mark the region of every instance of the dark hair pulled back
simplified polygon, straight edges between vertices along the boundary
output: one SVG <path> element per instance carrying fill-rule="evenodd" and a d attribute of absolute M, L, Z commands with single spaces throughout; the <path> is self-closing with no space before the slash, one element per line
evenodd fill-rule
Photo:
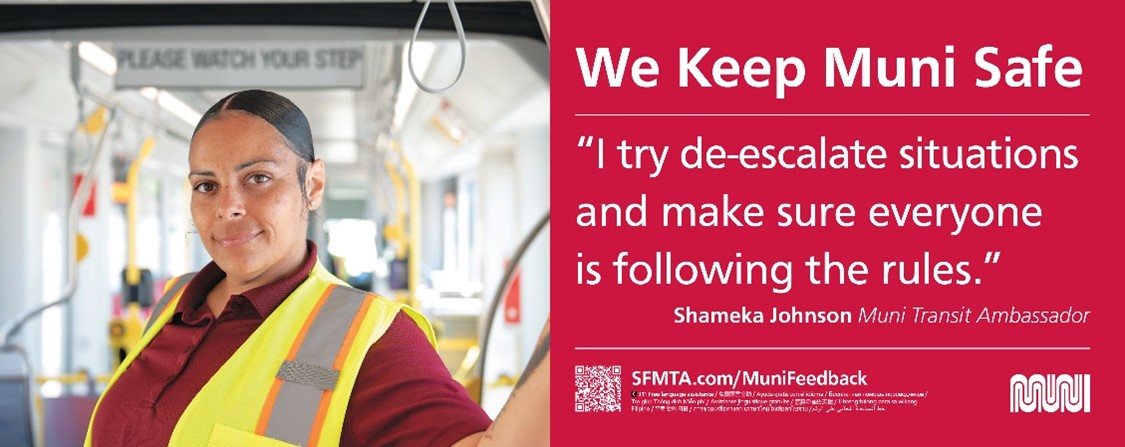
<path fill-rule="evenodd" d="M 240 111 L 251 114 L 264 120 L 274 127 L 283 137 L 290 148 L 297 154 L 300 161 L 298 168 L 298 178 L 302 194 L 306 196 L 305 179 L 309 163 L 315 160 L 311 131 L 306 115 L 290 100 L 274 92 L 254 89 L 235 92 L 218 101 L 205 112 L 193 132 L 193 137 L 204 125 L 228 111 Z"/>

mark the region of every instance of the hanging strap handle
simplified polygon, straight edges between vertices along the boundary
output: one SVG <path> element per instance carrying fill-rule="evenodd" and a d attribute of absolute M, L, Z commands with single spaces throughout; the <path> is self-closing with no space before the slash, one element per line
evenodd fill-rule
<path fill-rule="evenodd" d="M 436 88 L 425 85 L 416 74 L 413 63 L 413 50 L 421 25 L 430 5 L 431 0 L 426 0 L 418 20 L 414 29 L 412 37 L 408 46 L 408 69 L 413 80 L 420 89 L 428 93 L 441 93 L 453 87 L 461 78 L 465 68 L 467 56 L 466 43 L 466 39 L 460 18 L 453 0 L 445 0 L 449 7 L 454 24 L 458 37 L 461 55 L 460 66 L 456 79 L 447 86 L 440 88 Z"/>

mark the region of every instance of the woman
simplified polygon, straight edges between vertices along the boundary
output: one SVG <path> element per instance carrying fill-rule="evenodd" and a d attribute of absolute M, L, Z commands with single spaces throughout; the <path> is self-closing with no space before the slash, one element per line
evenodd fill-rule
<path fill-rule="evenodd" d="M 189 150 L 192 219 L 212 262 L 195 274 L 175 280 L 155 310 L 143 338 L 118 369 L 95 410 L 85 444 L 94 446 L 301 445 L 546 445 L 549 434 L 549 324 L 522 380 L 495 424 L 453 379 L 434 350 L 433 332 L 425 318 L 410 308 L 349 288 L 317 262 L 317 245 L 305 239 L 309 213 L 323 202 L 325 183 L 325 164 L 314 156 L 310 129 L 305 115 L 288 99 L 267 91 L 250 90 L 228 95 L 205 112 L 194 132 Z"/>

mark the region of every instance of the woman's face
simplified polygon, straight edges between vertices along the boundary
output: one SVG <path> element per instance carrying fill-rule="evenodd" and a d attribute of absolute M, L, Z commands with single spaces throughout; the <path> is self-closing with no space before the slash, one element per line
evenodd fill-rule
<path fill-rule="evenodd" d="M 287 144 L 283 136 L 265 120 L 245 112 L 228 111 L 201 127 L 192 140 L 189 155 L 192 217 L 205 248 L 228 277 L 242 283 L 273 280 L 287 274 L 305 259 L 306 247 L 307 210 L 316 208 L 322 199 L 324 184 L 324 170 L 322 161 L 310 162 L 305 182 L 309 198 L 303 196 L 298 178 L 299 157 Z"/>

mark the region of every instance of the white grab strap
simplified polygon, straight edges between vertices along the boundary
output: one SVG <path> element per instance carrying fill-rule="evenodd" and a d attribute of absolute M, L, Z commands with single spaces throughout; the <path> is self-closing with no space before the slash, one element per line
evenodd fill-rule
<path fill-rule="evenodd" d="M 420 89 L 429 93 L 440 93 L 447 90 L 455 85 L 459 81 L 463 74 L 465 68 L 467 56 L 466 45 L 466 38 L 463 29 L 462 24 L 453 0 L 446 0 L 449 7 L 454 24 L 459 40 L 461 55 L 460 67 L 456 78 L 453 82 L 446 86 L 441 88 L 435 88 L 427 86 L 420 80 L 415 71 L 413 63 L 413 48 L 415 43 L 423 20 L 427 12 L 431 0 L 426 0 L 413 32 L 408 48 L 408 69 L 413 80 Z"/>

